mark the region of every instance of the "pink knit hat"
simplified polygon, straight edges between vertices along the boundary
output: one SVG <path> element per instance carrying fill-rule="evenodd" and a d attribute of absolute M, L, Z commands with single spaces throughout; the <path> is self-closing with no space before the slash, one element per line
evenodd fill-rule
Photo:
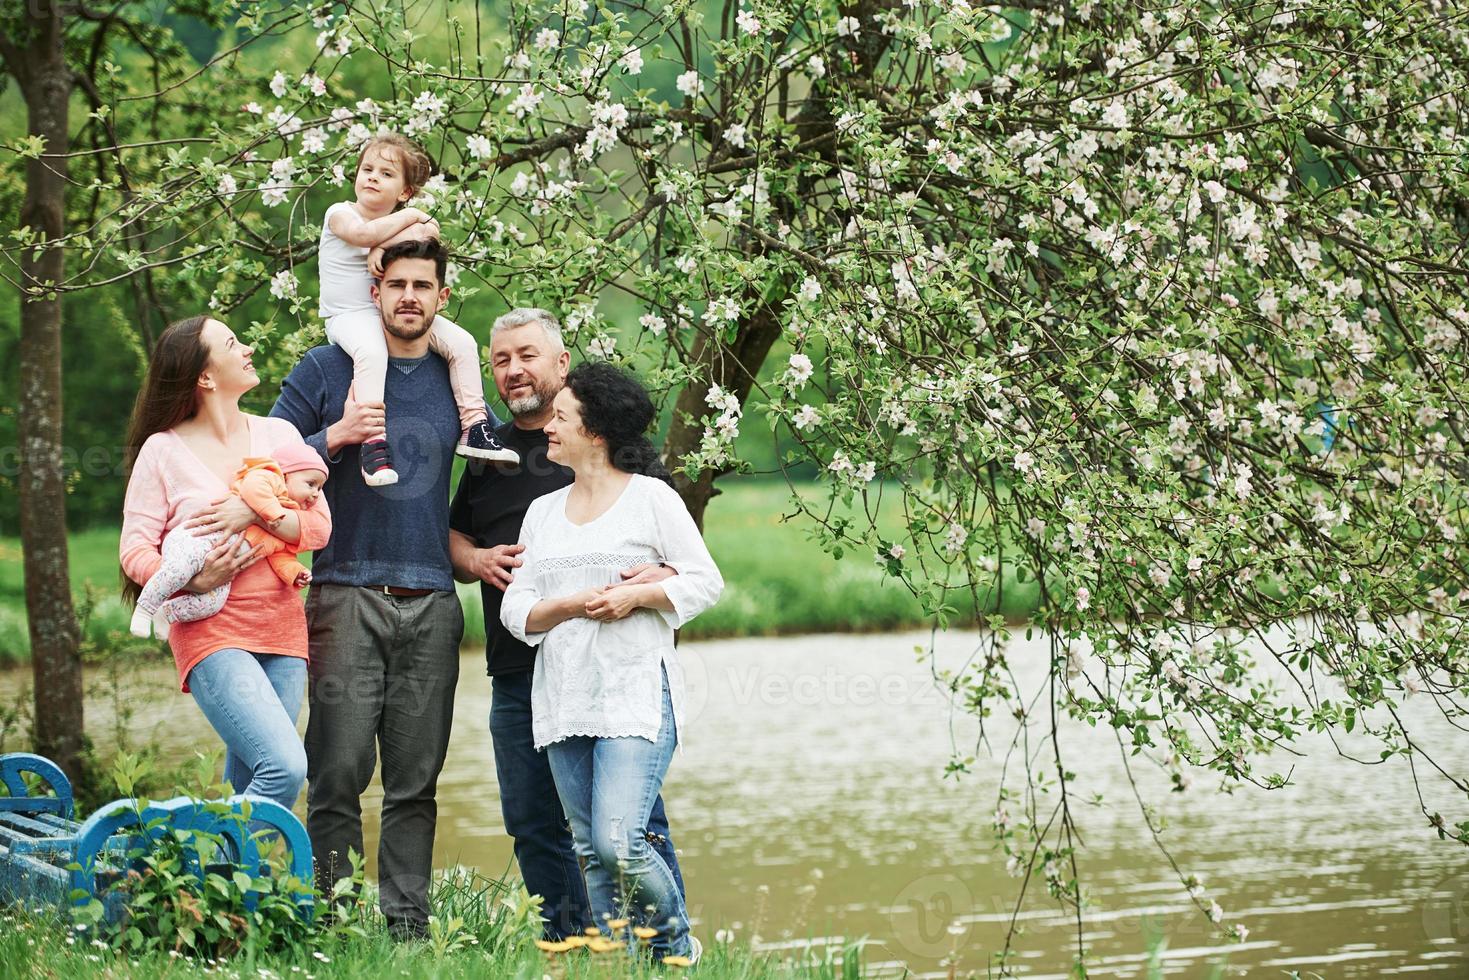
<path fill-rule="evenodd" d="M 316 450 L 305 443 L 293 443 L 281 447 L 272 452 L 272 457 L 279 466 L 283 474 L 306 470 L 315 470 L 325 473 L 329 472 L 328 467 Z"/>

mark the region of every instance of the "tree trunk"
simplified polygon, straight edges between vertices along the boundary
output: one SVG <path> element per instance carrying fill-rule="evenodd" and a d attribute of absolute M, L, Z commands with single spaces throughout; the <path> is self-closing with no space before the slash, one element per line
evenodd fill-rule
<path fill-rule="evenodd" d="M 702 418 L 710 411 L 704 400 L 708 385 L 715 384 L 737 396 L 741 405 L 745 404 L 757 374 L 782 329 L 769 305 L 762 305 L 739 324 L 737 336 L 732 344 L 727 344 L 714 332 L 702 334 L 696 343 L 691 358 L 696 368 L 695 379 L 685 386 L 677 399 L 672 424 L 664 446 L 664 457 L 671 468 L 681 464 L 684 458 L 699 447 L 704 429 Z M 696 482 L 681 474 L 675 475 L 675 486 L 701 531 L 708 502 L 718 493 L 713 482 L 723 472 L 705 469 Z"/>
<path fill-rule="evenodd" d="M 74 780 L 79 778 L 83 736 L 82 676 L 78 625 L 70 593 L 63 460 L 61 357 L 62 304 L 59 294 L 25 294 L 21 302 L 19 435 L 21 440 L 20 513 L 27 612 L 35 688 L 35 743 L 38 752 L 51 758 Z M 68 110 L 73 81 L 64 57 L 63 18 L 57 0 L 32 0 L 26 6 L 29 31 L 15 68 L 27 106 L 29 133 L 45 140 L 45 157 L 28 161 L 26 191 L 19 221 L 48 242 L 64 235 L 67 154 L 69 146 Z M 25 250 L 20 269 L 25 288 L 60 282 L 65 270 L 61 249 Z"/>

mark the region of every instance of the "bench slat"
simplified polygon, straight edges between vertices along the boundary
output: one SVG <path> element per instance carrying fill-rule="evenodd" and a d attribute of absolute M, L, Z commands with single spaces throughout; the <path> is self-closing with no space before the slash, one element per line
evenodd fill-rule
<path fill-rule="evenodd" d="M 58 835 L 58 828 L 27 816 L 15 813 L 0 813 L 0 827 L 28 836 L 52 837 Z"/>

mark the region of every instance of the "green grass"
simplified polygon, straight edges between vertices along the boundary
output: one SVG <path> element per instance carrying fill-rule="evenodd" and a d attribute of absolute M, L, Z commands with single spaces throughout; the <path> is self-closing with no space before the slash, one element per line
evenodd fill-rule
<path fill-rule="evenodd" d="M 782 516 L 796 512 L 784 481 L 733 481 L 710 503 L 705 522 L 706 541 L 727 582 L 721 602 L 689 624 L 683 634 L 690 638 L 829 632 L 870 632 L 928 625 L 918 600 L 874 563 L 872 555 L 848 552 L 840 562 L 824 552 L 810 534 L 810 522 L 803 518 L 783 523 Z M 127 626 L 127 613 L 118 600 L 117 529 L 83 531 L 71 536 L 70 577 L 79 600 L 90 590 L 97 603 L 86 620 L 86 636 L 99 649 L 106 649 Z M 28 660 L 20 540 L 0 537 L 0 664 Z M 477 585 L 459 586 L 466 617 L 465 644 L 482 644 L 485 632 Z M 1036 589 L 1008 581 L 1004 601 L 998 611 L 1014 622 L 1026 618 L 1036 603 Z M 824 486 L 802 487 L 803 498 L 824 501 Z M 879 526 L 891 528 L 899 520 L 885 511 L 879 515 Z"/>
<path fill-rule="evenodd" d="M 538 980 L 548 975 L 569 980 L 620 977 L 646 978 L 679 976 L 682 970 L 637 963 L 619 952 L 592 954 L 584 951 L 553 957 L 533 945 L 534 933 L 507 911 L 507 900 L 519 903 L 503 882 L 463 869 L 438 874 L 432 900 L 436 923 L 429 940 L 400 944 L 389 939 L 376 916 L 364 926 L 312 931 L 305 942 L 283 951 L 261 952 L 255 948 L 258 937 L 246 936 L 242 947 L 216 959 L 192 960 L 162 952 L 124 956 L 54 915 L 40 915 L 13 909 L 0 914 L 0 975 L 19 977 L 138 977 L 191 976 L 203 974 L 254 980 L 311 976 L 323 980 L 381 976 L 417 978 L 494 978 Z M 774 980 L 778 978 L 808 978 L 812 980 L 853 980 L 860 976 L 860 944 L 852 944 L 840 953 L 799 955 L 755 953 L 748 945 L 715 943 L 712 928 L 701 936 L 706 951 L 693 975 L 708 980 Z"/>

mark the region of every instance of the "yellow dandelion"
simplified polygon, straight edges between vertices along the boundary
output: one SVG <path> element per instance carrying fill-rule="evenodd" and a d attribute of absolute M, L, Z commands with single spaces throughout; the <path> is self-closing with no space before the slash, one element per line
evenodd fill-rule
<path fill-rule="evenodd" d="M 683 956 L 667 956 L 662 959 L 661 965 L 685 968 L 691 967 L 694 963 L 690 958 Z"/>
<path fill-rule="evenodd" d="M 640 926 L 632 930 L 635 937 L 641 940 L 648 940 L 658 935 L 658 930 L 650 927 Z"/>
<path fill-rule="evenodd" d="M 595 937 L 601 935 L 600 930 L 594 926 L 589 926 L 584 928 L 584 934 L 589 937 Z"/>
<path fill-rule="evenodd" d="M 576 936 L 569 936 L 563 941 L 571 948 L 581 948 L 587 946 L 589 941 L 587 937 L 578 935 Z"/>
<path fill-rule="evenodd" d="M 623 944 L 603 938 L 596 939 L 591 939 L 587 944 L 587 948 L 594 953 L 603 953 L 615 951 L 623 948 Z"/>
<path fill-rule="evenodd" d="M 630 924 L 630 920 L 623 918 L 608 920 L 607 925 L 609 929 L 616 930 L 624 929 Z"/>
<path fill-rule="evenodd" d="M 575 948 L 575 944 L 563 941 L 559 942 L 553 942 L 539 939 L 534 941 L 538 948 L 545 952 L 554 954 L 563 953 Z"/>

